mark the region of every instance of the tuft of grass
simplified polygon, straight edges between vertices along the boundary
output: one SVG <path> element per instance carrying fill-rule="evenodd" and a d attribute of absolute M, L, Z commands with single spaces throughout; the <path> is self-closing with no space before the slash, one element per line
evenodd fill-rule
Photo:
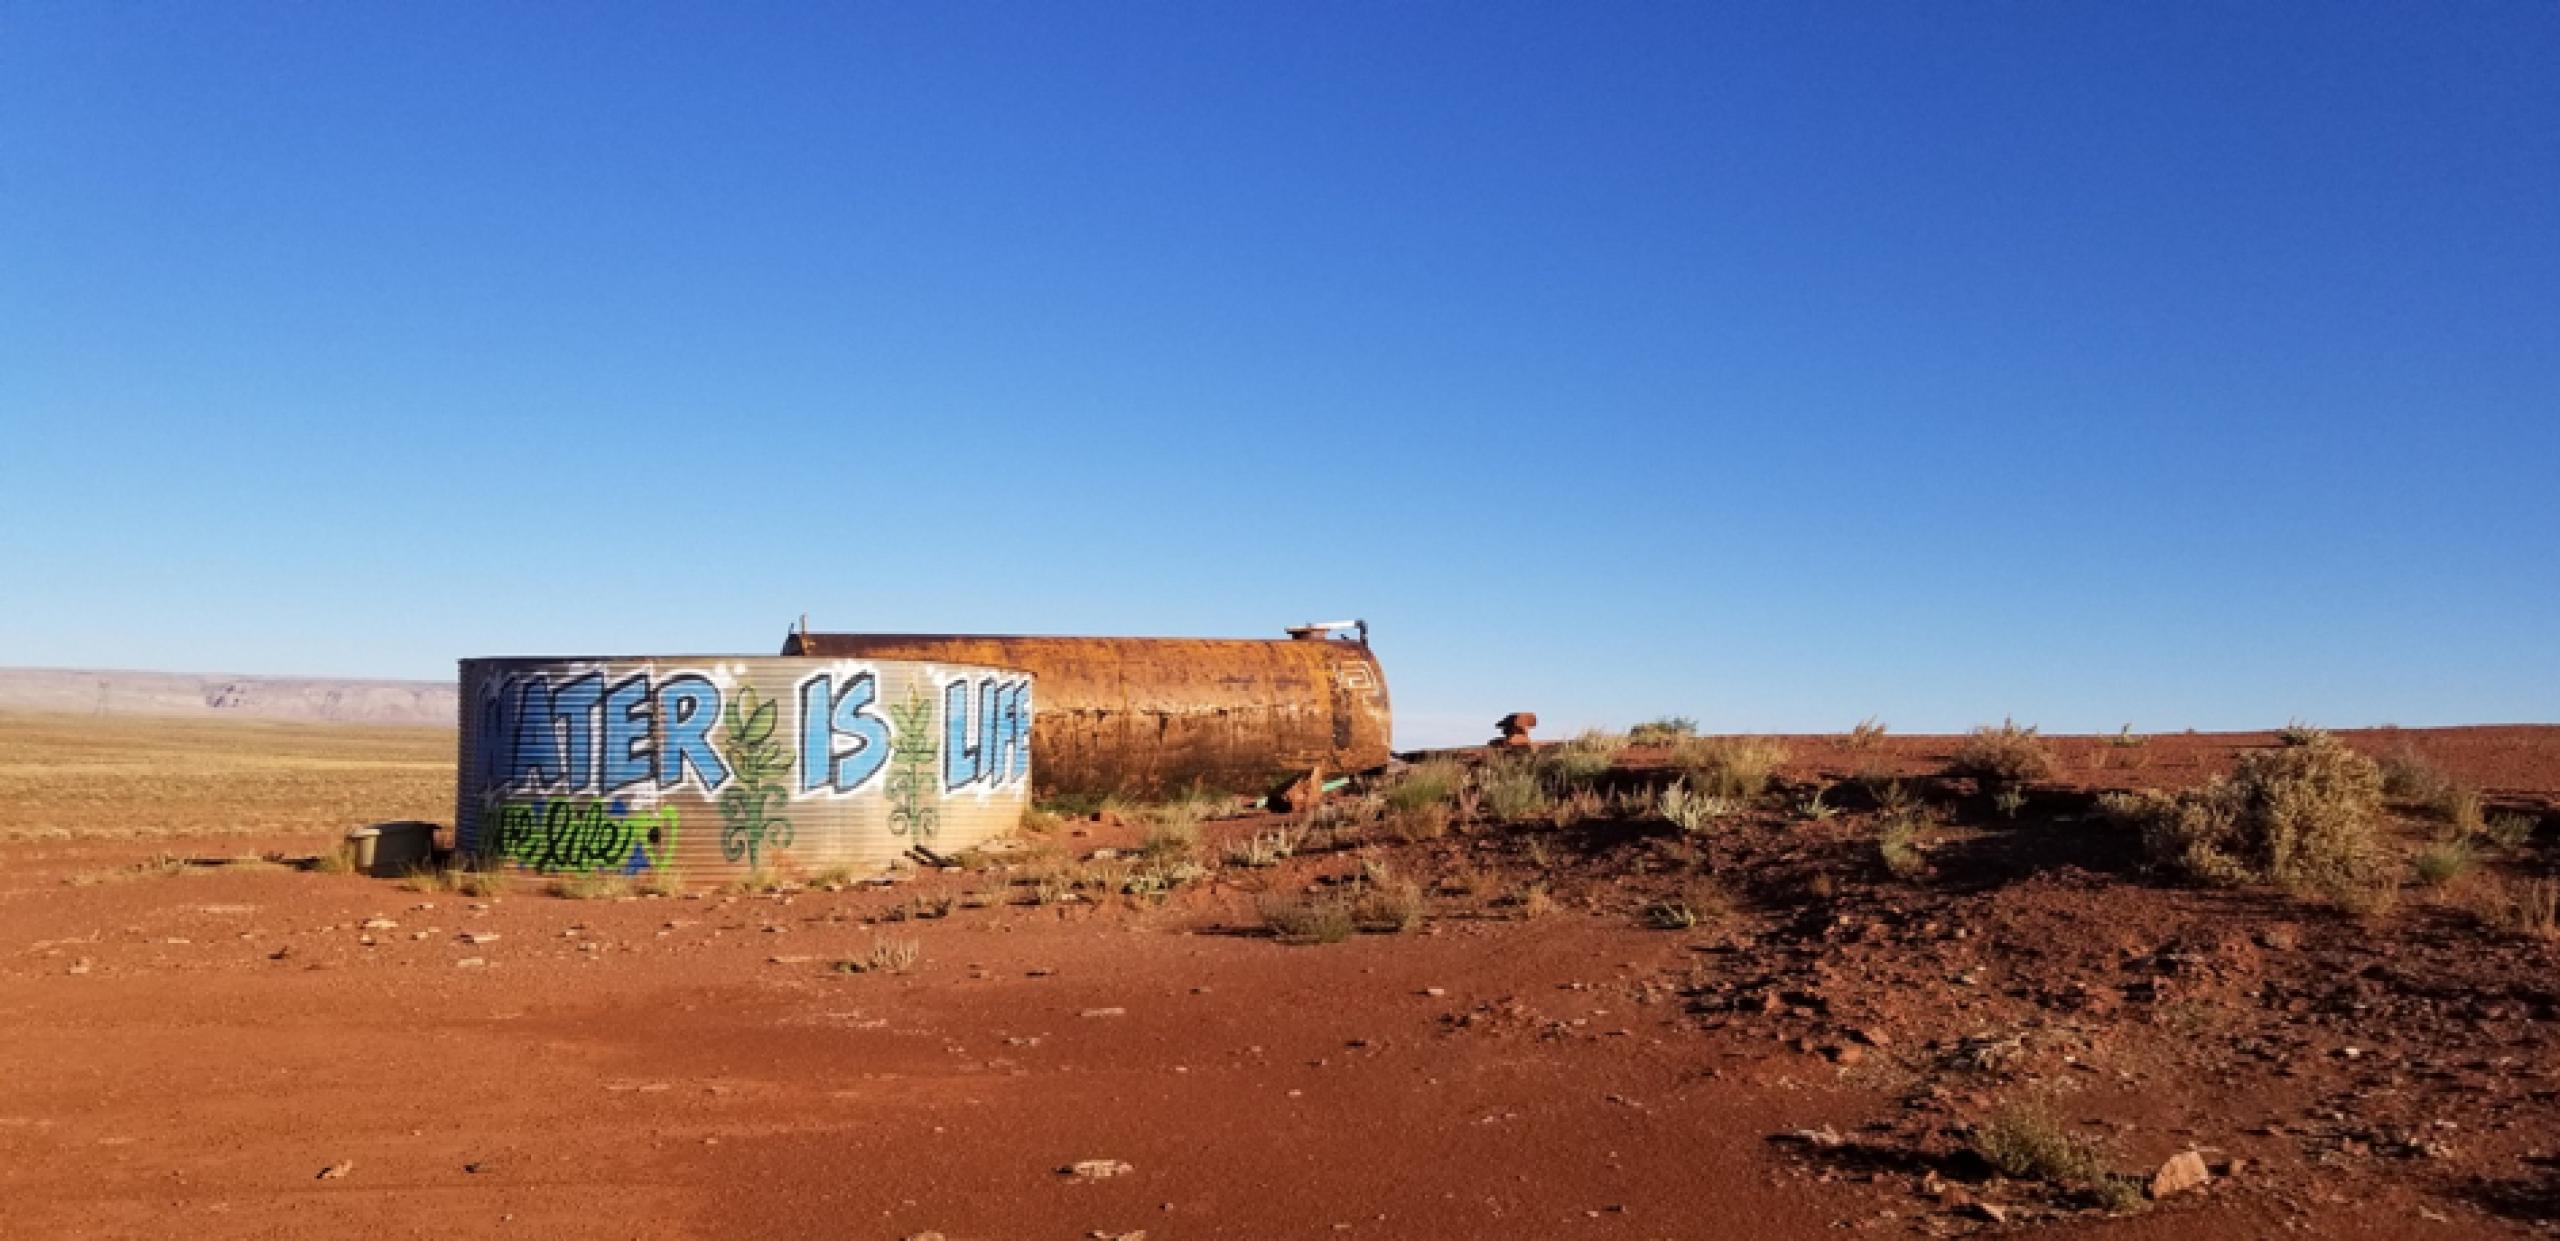
<path fill-rule="evenodd" d="M 2001 789 L 1992 796 L 1995 807 L 2004 818 L 2012 820 L 2016 819 L 2026 800 L 2023 790 L 2012 787 Z"/>
<path fill-rule="evenodd" d="M 1739 808 L 1731 799 L 1695 792 L 1682 780 L 1676 780 L 1657 794 L 1654 808 L 1661 817 L 1685 833 L 1696 833 L 1707 829 L 1717 818 L 1734 813 Z"/>
<path fill-rule="evenodd" d="M 1045 836 L 1057 830 L 1064 822 L 1063 817 L 1053 809 L 1039 806 L 1026 806 L 1019 816 L 1017 827 L 1022 834 L 1034 836 Z"/>
<path fill-rule="evenodd" d="M 1744 800 L 1755 799 L 1767 791 L 1780 767 L 1790 758 L 1786 745 L 1770 737 L 1733 736 L 1696 739 L 1679 747 L 1673 758 L 1691 787 L 1709 795 Z"/>
<path fill-rule="evenodd" d="M 1384 793 L 1385 806 L 1391 813 L 1450 803 L 1466 782 L 1466 771 L 1463 765 L 1453 759 L 1435 758 L 1410 766 Z"/>
<path fill-rule="evenodd" d="M 2150 737 L 2143 735 L 2135 734 L 2129 722 L 2121 726 L 2120 732 L 2109 739 L 2109 745 L 2118 748 L 2137 748 L 2148 744 Z"/>
<path fill-rule="evenodd" d="M 835 972 L 852 974 L 873 973 L 902 973 L 910 971 L 921 957 L 920 941 L 912 939 L 880 939 L 873 942 L 862 956 L 838 960 L 830 966 Z"/>
<path fill-rule="evenodd" d="M 1550 794 L 1534 767 L 1521 762 L 1501 762 L 1490 766 L 1478 775 L 1478 788 L 1484 810 L 1498 823 L 1515 824 L 1548 817 L 1552 808 Z"/>
<path fill-rule="evenodd" d="M 1512 902 L 1523 920 L 1537 920 L 1555 912 L 1557 905 L 1549 887 L 1544 882 L 1535 882 L 1524 886 Z"/>
<path fill-rule="evenodd" d="M 1300 843 L 1300 834 L 1282 826 L 1266 831 L 1258 831 L 1231 847 L 1227 854 L 1227 861 L 1231 864 L 1257 869 L 1272 867 L 1294 855 Z"/>
<path fill-rule="evenodd" d="M 2141 831 L 2145 851 L 2154 863 L 2197 881 L 2224 885 L 2257 880 L 2321 890 L 2368 883 L 2378 867 L 2376 825 L 2381 806 L 2382 776 L 2377 763 L 2323 732 L 2306 742 L 2244 755 L 2231 775 L 2173 795 L 2154 790 L 2104 795 L 2099 803 L 2106 816 Z"/>
<path fill-rule="evenodd" d="M 2477 789 L 2462 784 L 2449 784 L 2428 803 L 2427 810 L 2444 824 L 2444 832 L 2454 839 L 2483 833 L 2485 829 L 2483 800 Z"/>
<path fill-rule="evenodd" d="M 1918 833 L 1926 822 L 1925 813 L 1915 804 L 1907 804 L 1883 815 L 1878 819 L 1877 834 L 1878 856 L 1888 873 L 1899 879 L 1914 880 L 1928 871 L 1927 863 L 1917 844 Z"/>
<path fill-rule="evenodd" d="M 406 890 L 423 893 L 450 893 L 459 891 L 463 871 L 450 864 L 429 863 L 413 865 L 401 878 L 400 885 Z"/>
<path fill-rule="evenodd" d="M 2430 887 L 2442 887 L 2455 881 L 2471 871 L 2477 863 L 2476 852 L 2466 839 L 2429 844 L 2418 851 L 2414 859 L 2414 868 L 2420 883 Z"/>
<path fill-rule="evenodd" d="M 1338 943 L 1349 938 L 1357 929 L 1357 922 L 1349 903 L 1334 897 L 1304 898 L 1267 894 L 1257 902 L 1257 909 L 1264 925 L 1275 937 L 1285 942 L 1304 944 Z"/>
<path fill-rule="evenodd" d="M 313 872 L 327 874 L 350 874 L 356 871 L 355 851 L 351 844 L 341 843 L 333 848 L 323 851 L 314 858 L 310 868 Z"/>
<path fill-rule="evenodd" d="M 455 890 L 462 895 L 475 898 L 487 898 L 503 895 L 508 885 L 508 878 L 502 864 L 492 859 L 481 859 L 463 869 L 455 879 Z"/>
<path fill-rule="evenodd" d="M 1872 749 L 1881 743 L 1888 731 L 1888 726 L 1874 715 L 1861 720 L 1843 739 L 1844 748 L 1861 751 Z"/>
<path fill-rule="evenodd" d="M 1587 730 L 1574 739 L 1549 748 L 1538 755 L 1538 764 L 1542 772 L 1559 792 L 1584 787 L 1595 782 L 1615 765 L 1626 744 L 1626 738 L 1596 730 Z"/>
<path fill-rule="evenodd" d="M 1969 1143 L 1977 1154 L 2005 1176 L 2068 1188 L 2093 1187 L 2107 1177 L 2103 1148 L 2066 1130 L 2041 1104 L 2013 1102 L 2002 1106 L 1973 1130 Z"/>
<path fill-rule="evenodd" d="M 1649 903 L 1640 911 L 1646 926 L 1663 930 L 1686 930 L 1722 922 L 1731 912 L 1730 902 L 1722 890 L 1710 883 L 1700 882 L 1676 895 Z"/>
<path fill-rule="evenodd" d="M 2316 740 L 2331 736 L 2326 730 L 2305 721 L 2293 719 L 2276 732 L 2279 743 L 2285 746 L 2299 746 L 2312 744 Z"/>
<path fill-rule="evenodd" d="M 576 873 L 554 879 L 546 887 L 552 896 L 575 900 L 618 899 L 633 895 L 634 889 L 630 878 L 619 873 L 598 871 Z"/>
<path fill-rule="evenodd" d="M 1667 716 L 1635 725 L 1628 731 L 1627 738 L 1630 744 L 1650 746 L 1666 746 L 1676 744 L 1697 734 L 1698 726 L 1696 719 L 1683 716 Z"/>
<path fill-rule="evenodd" d="M 1824 798 L 1824 790 L 1818 788 L 1805 798 L 1798 808 L 1802 816 L 1815 822 L 1827 822 L 1838 814 L 1837 808 L 1827 803 Z"/>
<path fill-rule="evenodd" d="M 1974 778 L 1983 789 L 1996 792 L 2046 778 L 2054 768 L 2051 756 L 2035 726 L 2017 726 L 2013 719 L 2004 719 L 2002 725 L 1977 727 L 1958 748 L 1948 766 L 1949 775 Z"/>

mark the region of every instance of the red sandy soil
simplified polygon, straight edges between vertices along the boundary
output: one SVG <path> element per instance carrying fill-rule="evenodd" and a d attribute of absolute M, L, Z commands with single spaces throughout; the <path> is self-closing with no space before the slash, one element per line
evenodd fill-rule
<path fill-rule="evenodd" d="M 2532 1233 L 2560 1215 L 2560 947 L 2485 930 L 2457 898 L 2411 890 L 2397 910 L 2364 921 L 2282 893 L 2169 886 L 2086 816 L 2089 789 L 2193 783 L 2268 735 L 2060 740 L 2061 771 L 2013 822 L 1974 807 L 1960 783 L 1934 788 L 1952 817 L 1918 882 L 1883 875 L 1852 790 L 1829 822 L 1771 811 L 1694 838 L 1657 823 L 1473 826 L 1415 844 L 1379 839 L 1184 888 L 1165 903 L 1023 905 L 1018 871 L 948 871 L 837 891 L 572 902 L 523 888 L 489 901 L 360 877 L 241 866 L 75 885 L 68 878 L 142 859 L 165 841 L 0 845 L 0 1236 L 1048 1237 L 1659 1238 L 1949 1235 L 2042 1226 L 2111 1237 L 2462 1237 Z M 2003 1102 L 2032 1097 L 2134 1174 L 2192 1146 L 2226 1176 L 2138 1212 L 2111 1216 L 2050 1188 L 2000 1180 L 1963 1152 L 1966 1129 Z M 2410 745 L 2541 829 L 2474 882 L 2550 874 L 2560 822 L 2560 727 L 2349 733 L 2369 752 Z M 1364 856 L 1432 884 L 1431 918 L 1417 931 L 1295 947 L 1260 935 L 1254 899 L 1351 874 Z M 1854 752 L 1830 737 L 1793 739 L 1796 794 L 1876 771 L 1937 772 L 1957 739 L 1911 737 Z M 1683 932 L 1649 929 L 1642 908 L 1706 877 L 1732 895 L 1734 913 Z M 829 967 L 886 937 L 922 947 L 911 973 L 840 974 Z M 1132 843 L 1133 828 L 1079 822 L 1051 837 L 1073 855 Z M 891 923 L 917 893 L 976 893 L 998 903 Z M 1544 881 L 1556 908 L 1527 917 L 1515 894 Z M 1061 1171 L 1087 1159 L 1130 1165 L 1101 1180 Z M 1211 824 L 1212 848 L 1272 820 Z"/>

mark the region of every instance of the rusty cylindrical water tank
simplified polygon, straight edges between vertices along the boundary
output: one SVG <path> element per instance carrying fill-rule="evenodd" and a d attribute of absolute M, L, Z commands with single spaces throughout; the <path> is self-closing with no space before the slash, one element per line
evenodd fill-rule
<path fill-rule="evenodd" d="M 1196 786 L 1227 792 L 1262 793 L 1287 776 L 1320 766 L 1330 773 L 1366 770 L 1390 759 L 1391 710 L 1383 671 L 1365 639 L 1329 639 L 1320 626 L 1275 640 L 874 634 L 791 632 L 783 645 L 784 654 L 847 658 L 948 660 L 1023 669 L 1037 680 L 1042 708 L 1031 735 L 1037 791 L 1047 795 L 1156 795 Z"/>
<path fill-rule="evenodd" d="M 761 870 L 881 865 L 914 847 L 949 854 L 1014 828 L 1027 802 L 1031 776 L 1032 678 L 1020 670 L 959 661 L 704 656 L 463 660 L 460 665 L 457 833 L 464 854 L 547 873 L 614 873 L 688 883 L 736 877 Z"/>

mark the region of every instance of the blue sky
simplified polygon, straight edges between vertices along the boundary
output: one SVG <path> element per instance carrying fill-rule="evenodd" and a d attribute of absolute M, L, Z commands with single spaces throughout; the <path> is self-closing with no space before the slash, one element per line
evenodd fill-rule
<path fill-rule="evenodd" d="M 1953 729 L 2009 715 L 2059 730 L 2553 720 L 2560 690 L 2560 9 L 2549 4 L 959 5 L 14 5 L 0 19 L 0 663 L 439 678 L 465 654 L 770 650 L 804 610 L 819 628 L 1258 635 L 1304 619 L 1369 618 L 1409 744 L 1473 739 L 1513 708 L 1568 729 L 1680 712 L 1719 730 Z"/>

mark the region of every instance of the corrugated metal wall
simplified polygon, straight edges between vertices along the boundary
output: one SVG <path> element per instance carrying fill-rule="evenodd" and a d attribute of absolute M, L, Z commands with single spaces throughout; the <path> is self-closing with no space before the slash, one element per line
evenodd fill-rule
<path fill-rule="evenodd" d="M 1043 793 L 1162 794 L 1196 784 L 1235 792 L 1262 793 L 1280 778 L 1320 765 L 1332 773 L 1363 770 L 1389 761 L 1391 714 L 1384 674 L 1366 642 L 1320 639 L 1281 640 L 794 633 L 787 636 L 784 653 L 891 659 L 953 659 L 1025 669 L 1038 678 L 1043 709 L 1032 739 Z"/>
<path fill-rule="evenodd" d="M 466 660 L 461 663 L 457 828 L 463 852 L 542 872 L 670 873 L 680 883 L 717 881 L 754 871 L 881 865 L 915 845 L 948 854 L 1014 828 L 1031 790 L 1032 677 L 1023 671 L 975 664 L 876 659 L 717 656 Z"/>

